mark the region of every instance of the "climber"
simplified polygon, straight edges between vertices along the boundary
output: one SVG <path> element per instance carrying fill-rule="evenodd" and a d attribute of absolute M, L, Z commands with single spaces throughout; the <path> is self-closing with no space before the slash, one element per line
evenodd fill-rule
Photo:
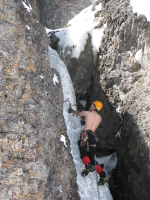
<path fill-rule="evenodd" d="M 99 182 L 98 180 L 98 185 L 101 185 L 108 181 L 108 179 L 105 172 L 103 170 L 101 166 L 97 163 L 95 159 L 96 151 L 96 139 L 95 132 L 102 120 L 101 116 L 99 115 L 99 111 L 102 109 L 103 105 L 100 101 L 95 101 L 91 106 L 91 107 L 89 111 L 83 111 L 81 112 L 73 110 L 71 106 L 71 102 L 69 105 L 68 113 L 72 113 L 78 116 L 80 116 L 80 118 L 85 117 L 85 124 L 84 128 L 81 132 L 80 135 L 80 139 L 78 142 L 81 158 L 85 167 L 81 174 L 83 176 L 87 176 L 89 172 L 96 170 L 100 177 Z"/>

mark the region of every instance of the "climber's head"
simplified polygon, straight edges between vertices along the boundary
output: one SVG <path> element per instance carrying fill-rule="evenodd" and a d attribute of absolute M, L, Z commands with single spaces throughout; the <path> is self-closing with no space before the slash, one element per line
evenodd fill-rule
<path fill-rule="evenodd" d="M 99 111 L 103 108 L 103 104 L 99 101 L 94 101 L 93 104 L 95 107 L 94 109 L 98 111 Z"/>

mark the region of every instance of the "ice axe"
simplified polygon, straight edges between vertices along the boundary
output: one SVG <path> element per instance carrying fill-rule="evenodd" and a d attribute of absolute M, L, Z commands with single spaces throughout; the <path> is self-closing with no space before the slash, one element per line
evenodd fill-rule
<path fill-rule="evenodd" d="M 64 102 L 64 103 L 68 102 L 69 104 L 69 108 L 71 106 L 76 106 L 76 104 L 72 105 L 71 104 L 70 100 L 69 99 L 68 97 Z"/>

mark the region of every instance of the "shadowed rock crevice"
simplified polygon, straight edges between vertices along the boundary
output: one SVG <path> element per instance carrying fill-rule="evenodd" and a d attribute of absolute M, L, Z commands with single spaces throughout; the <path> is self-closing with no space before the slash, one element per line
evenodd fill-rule
<path fill-rule="evenodd" d="M 118 160 L 117 167 L 113 170 L 111 179 L 110 180 L 110 188 L 114 197 L 114 199 L 118 200 L 121 199 L 125 200 L 128 199 L 134 200 L 139 199 L 147 199 L 149 198 L 149 194 L 148 190 L 149 186 L 148 167 L 149 149 L 145 142 L 138 125 L 137 124 L 136 120 L 132 117 L 132 115 L 127 112 L 126 112 L 123 117 L 123 122 L 121 130 L 121 136 L 116 138 L 116 149 Z M 138 189 L 139 187 L 144 188 L 142 191 Z"/>

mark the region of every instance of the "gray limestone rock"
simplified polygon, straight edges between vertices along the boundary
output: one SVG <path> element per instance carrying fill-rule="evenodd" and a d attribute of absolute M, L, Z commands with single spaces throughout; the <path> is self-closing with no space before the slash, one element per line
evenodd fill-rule
<path fill-rule="evenodd" d="M 89 6 L 93 3 L 94 3 L 94 0 L 75 0 L 77 1 L 72 0 L 68 1 L 69 0 L 56 0 L 58 1 L 52 0 L 37 0 L 38 4 L 39 4 L 40 16 L 41 23 L 47 28 L 53 29 L 57 29 L 66 26 L 67 22 L 79 13 L 85 8 Z"/>
<path fill-rule="evenodd" d="M 100 48 L 99 66 L 100 72 L 100 81 L 102 89 L 104 90 L 111 104 L 116 108 L 123 120 L 120 138 L 116 137 L 116 144 L 115 148 L 117 152 L 118 162 L 116 172 L 114 172 L 114 179 L 118 185 L 119 188 L 116 189 L 119 199 L 148 199 L 150 194 L 148 187 L 148 182 L 150 181 L 149 170 L 149 139 L 149 127 L 147 123 L 149 116 L 149 112 L 146 111 L 146 108 L 149 104 L 149 71 L 150 61 L 148 56 L 150 43 L 149 41 L 150 35 L 150 28 L 149 23 L 144 15 L 133 14 L 128 1 L 110 1 L 106 3 L 106 1 L 102 1 L 106 19 L 109 19 L 106 32 L 105 33 L 103 41 Z M 117 23 L 117 19 L 123 19 L 122 23 Z M 136 56 L 140 49 L 142 55 Z M 125 197 L 117 190 L 122 191 L 125 195 Z M 115 60 L 115 63 L 109 62 L 109 60 Z M 112 38 L 112 29 L 115 34 Z"/>
<path fill-rule="evenodd" d="M 1 0 L 0 3 L 0 161 L 0 200 L 13 199 L 75 199 L 79 199 L 77 191 L 76 174 L 74 164 L 70 152 L 69 141 L 66 132 L 63 115 L 63 98 L 61 84 L 54 85 L 53 81 L 54 73 L 59 77 L 56 71 L 50 68 L 48 52 L 48 39 L 44 28 L 39 21 L 39 9 L 36 1 Z M 60 140 L 61 134 L 65 136 L 67 141 L 67 149 Z M 25 8 L 22 2 L 26 3 L 28 7 L 32 6 L 31 11 Z"/>

